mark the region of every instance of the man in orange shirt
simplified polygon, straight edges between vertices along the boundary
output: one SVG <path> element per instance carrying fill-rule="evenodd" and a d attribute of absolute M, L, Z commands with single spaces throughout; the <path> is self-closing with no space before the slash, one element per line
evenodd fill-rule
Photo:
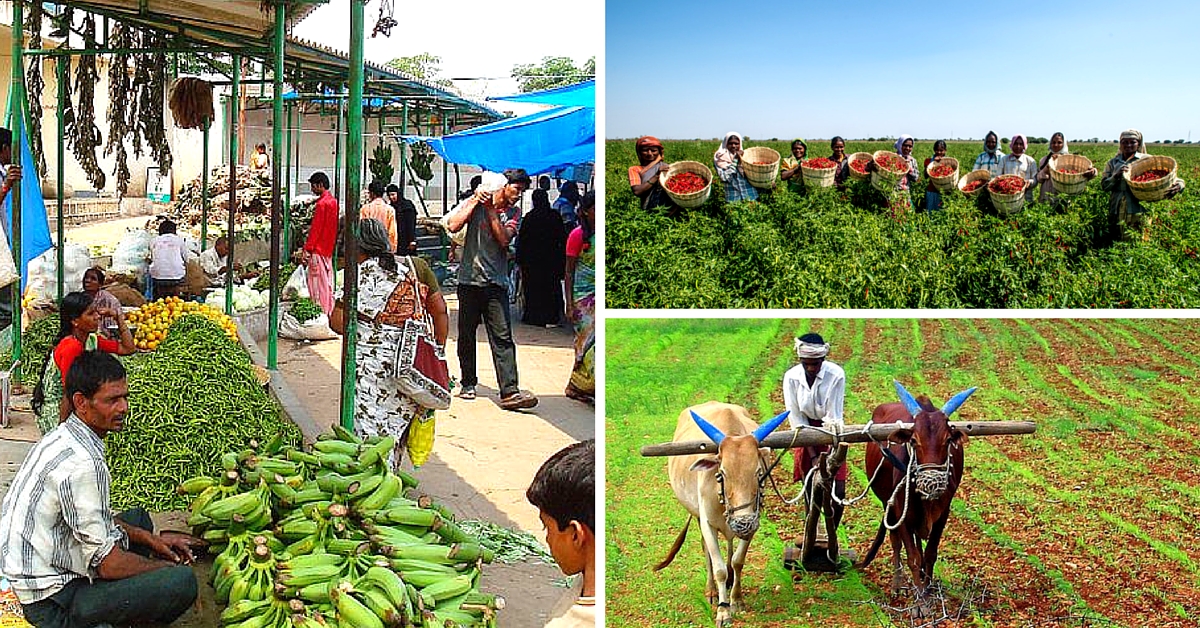
<path fill-rule="evenodd" d="M 369 219 L 375 219 L 385 226 L 388 234 L 390 246 L 393 253 L 397 253 L 397 227 L 395 210 L 383 199 L 386 187 L 384 183 L 376 180 L 371 182 L 368 187 L 369 202 L 360 209 L 360 220 Z"/>

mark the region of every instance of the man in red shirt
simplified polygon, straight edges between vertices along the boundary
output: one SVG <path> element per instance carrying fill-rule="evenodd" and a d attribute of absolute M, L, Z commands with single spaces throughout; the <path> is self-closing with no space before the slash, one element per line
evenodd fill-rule
<path fill-rule="evenodd" d="M 334 302 L 332 281 L 333 277 L 332 259 L 338 232 L 338 202 L 329 191 L 330 181 L 325 173 L 318 171 L 311 175 L 309 181 L 313 194 L 318 196 L 310 229 L 301 253 L 301 263 L 305 264 L 307 272 L 307 286 L 311 298 L 320 305 L 326 315 L 331 314 Z"/>

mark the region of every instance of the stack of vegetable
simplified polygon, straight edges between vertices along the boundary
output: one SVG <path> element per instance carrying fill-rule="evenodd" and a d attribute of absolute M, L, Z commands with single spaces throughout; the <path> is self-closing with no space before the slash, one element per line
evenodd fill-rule
<path fill-rule="evenodd" d="M 268 291 L 270 286 L 270 272 L 266 271 L 259 275 L 252 287 L 256 291 Z M 280 270 L 280 284 L 282 285 L 286 283 L 294 272 L 296 267 L 295 263 L 286 263 Z"/>
<path fill-rule="evenodd" d="M 42 375 L 42 368 L 48 354 L 53 350 L 60 326 L 60 320 L 58 314 L 43 317 L 31 323 L 22 331 L 21 380 L 24 385 L 31 388 L 37 385 Z M 7 354 L 2 361 L 5 369 L 11 363 L 11 354 Z"/>
<path fill-rule="evenodd" d="M 382 628 L 386 626 L 449 627 L 493 626 L 504 599 L 479 592 L 480 565 L 493 559 L 493 553 L 457 525 L 448 510 L 414 491 L 418 481 L 406 474 L 389 471 L 387 461 L 396 442 L 394 437 L 374 437 L 364 441 L 335 425 L 333 433 L 324 434 L 307 453 L 274 438 L 264 446 L 223 453 L 220 473 L 193 477 L 180 484 L 179 493 L 196 496 L 189 509 L 195 533 L 210 542 L 216 557 L 211 575 L 218 601 L 229 605 L 222 614 L 223 626 L 324 627 Z"/>
<path fill-rule="evenodd" d="M 289 313 L 301 324 L 320 316 L 323 312 L 320 306 L 310 298 L 304 297 L 296 300 Z"/>
<path fill-rule="evenodd" d="M 236 314 L 262 308 L 267 306 L 269 294 L 267 291 L 260 292 L 248 286 L 240 285 L 235 285 L 233 291 L 233 310 Z M 211 307 L 223 309 L 225 304 L 226 292 L 224 288 L 216 288 L 206 297 L 205 304 Z"/>
<path fill-rule="evenodd" d="M 132 326 L 137 325 L 133 335 L 136 348 L 143 350 L 155 350 L 166 337 L 176 320 L 188 314 L 199 314 L 215 322 L 230 340 L 237 341 L 237 328 L 232 319 L 225 314 L 221 308 L 210 305 L 184 301 L 177 297 L 167 297 L 148 303 L 127 315 L 127 322 Z"/>
<path fill-rule="evenodd" d="M 188 502 L 174 492 L 180 478 L 217 473 L 221 455 L 253 439 L 283 433 L 285 442 L 300 442 L 299 429 L 281 417 L 280 408 L 258 381 L 250 357 L 240 345 L 230 340 L 222 325 L 204 315 L 184 314 L 175 321 L 155 351 L 128 362 L 129 412 L 123 429 L 106 437 L 106 457 L 112 478 L 112 504 L 118 510 L 138 505 L 156 512 L 185 508 Z"/>

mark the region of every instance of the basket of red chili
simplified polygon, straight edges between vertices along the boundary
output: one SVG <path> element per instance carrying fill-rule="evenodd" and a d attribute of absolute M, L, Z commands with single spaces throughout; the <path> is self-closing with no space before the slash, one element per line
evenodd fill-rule
<path fill-rule="evenodd" d="M 959 163 L 956 158 L 948 157 L 944 157 L 939 161 L 931 161 L 926 170 L 933 187 L 943 192 L 949 191 L 954 189 L 958 181 L 959 169 Z"/>
<path fill-rule="evenodd" d="M 693 161 L 681 161 L 671 164 L 665 173 L 660 176 L 660 183 L 674 203 L 680 207 L 687 208 L 695 208 L 707 201 L 711 192 L 712 172 L 706 165 Z"/>
<path fill-rule="evenodd" d="M 991 177 L 991 173 L 986 169 L 975 170 L 960 178 L 957 184 L 960 191 L 965 195 L 969 197 L 977 196 L 986 186 Z"/>
<path fill-rule="evenodd" d="M 1173 158 L 1165 156 L 1149 156 L 1134 161 L 1123 175 L 1134 197 L 1141 201 L 1145 202 L 1162 200 L 1170 187 L 1174 184 L 1177 168 L 1177 163 Z"/>
<path fill-rule="evenodd" d="M 751 185 L 757 188 L 764 189 L 774 188 L 778 177 L 780 165 L 780 154 L 771 148 L 759 146 L 745 149 L 741 161 L 742 169 L 744 174 Z"/>
<path fill-rule="evenodd" d="M 858 152 L 848 156 L 849 162 L 849 176 L 858 180 L 866 180 L 871 176 L 866 166 L 873 161 L 871 153 Z"/>
<path fill-rule="evenodd" d="M 873 153 L 873 160 L 876 166 L 871 172 L 871 183 L 874 188 L 886 194 L 894 190 L 902 177 L 908 173 L 909 167 L 909 162 L 895 152 L 883 150 Z"/>
<path fill-rule="evenodd" d="M 1000 175 L 990 180 L 987 186 L 993 207 L 1002 214 L 1011 214 L 1021 210 L 1025 202 L 1025 190 L 1027 183 L 1025 179 L 1017 175 Z"/>
<path fill-rule="evenodd" d="M 1086 156 L 1071 154 L 1065 154 L 1052 157 L 1049 163 L 1049 170 L 1055 192 L 1070 195 L 1082 193 L 1086 188 L 1088 180 L 1083 174 L 1093 168 L 1092 162 Z"/>
<path fill-rule="evenodd" d="M 801 171 L 805 186 L 822 188 L 827 187 L 832 187 L 835 182 L 835 177 L 838 166 L 837 162 L 825 157 L 819 157 L 801 162 Z"/>

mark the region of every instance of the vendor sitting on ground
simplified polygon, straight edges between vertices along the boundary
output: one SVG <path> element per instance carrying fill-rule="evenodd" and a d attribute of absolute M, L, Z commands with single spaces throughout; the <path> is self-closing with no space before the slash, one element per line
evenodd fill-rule
<path fill-rule="evenodd" d="M 192 549 L 204 543 L 186 534 L 169 532 L 154 535 L 149 513 L 137 507 L 113 517 L 109 496 L 112 482 L 104 457 L 106 433 L 122 430 L 129 409 L 126 371 L 117 359 L 105 353 L 88 351 L 79 356 L 67 377 L 67 391 L 75 409 L 69 419 L 37 443 L 26 457 L 0 507 L 0 566 L 21 603 L 26 621 L 39 628 L 86 628 L 94 626 L 173 622 L 194 603 L 199 588 L 192 568 Z"/>
<path fill-rule="evenodd" d="M 116 313 L 122 312 L 122 306 L 119 300 L 112 294 L 103 288 L 106 278 L 104 272 L 98 267 L 93 267 L 86 270 L 83 277 L 83 290 L 92 296 L 93 306 L 98 310 L 110 311 Z M 119 322 L 115 316 L 104 316 L 99 319 L 98 334 L 102 337 L 120 341 Z"/>
<path fill-rule="evenodd" d="M 228 260 L 229 244 L 227 236 L 219 236 L 213 247 L 202 252 L 199 258 L 199 262 L 211 287 L 224 286 L 226 282 L 226 277 L 228 270 Z"/>

